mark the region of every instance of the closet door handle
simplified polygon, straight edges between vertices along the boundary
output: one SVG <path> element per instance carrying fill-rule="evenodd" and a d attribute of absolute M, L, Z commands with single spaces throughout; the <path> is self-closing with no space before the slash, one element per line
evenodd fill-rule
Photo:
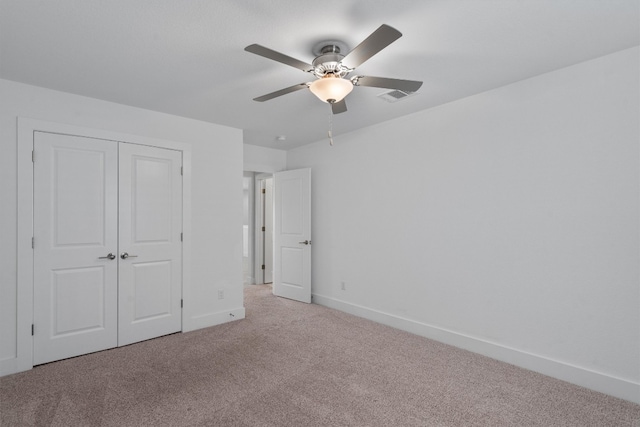
<path fill-rule="evenodd" d="M 123 252 L 120 256 L 122 259 L 133 258 L 138 257 L 135 255 L 130 255 L 126 252 Z"/>
<path fill-rule="evenodd" d="M 100 259 L 107 259 L 112 260 L 116 258 L 116 257 L 117 256 L 112 253 L 107 254 L 109 255 L 102 257 L 97 258 Z"/>

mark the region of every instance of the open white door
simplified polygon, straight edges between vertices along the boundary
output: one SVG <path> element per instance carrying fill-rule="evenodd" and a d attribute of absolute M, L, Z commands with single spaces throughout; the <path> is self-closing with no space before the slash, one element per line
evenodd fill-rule
<path fill-rule="evenodd" d="M 181 152 L 161 148 L 130 144 L 120 144 L 119 177 L 120 181 L 119 204 L 119 301 L 118 342 L 120 346 L 176 332 L 181 330 L 182 252 L 181 234 L 182 230 L 182 181 L 181 171 L 182 161 Z"/>
<path fill-rule="evenodd" d="M 117 237 L 118 217 L 117 205 L 118 189 L 118 146 L 115 142 L 85 137 L 35 132 L 34 137 L 34 337 L 33 365 L 36 365 L 113 347 L 117 345 L 118 245 Z"/>
<path fill-rule="evenodd" d="M 274 173 L 274 246 L 273 291 L 275 295 L 307 303 L 311 303 L 311 169 L 300 169 Z"/>

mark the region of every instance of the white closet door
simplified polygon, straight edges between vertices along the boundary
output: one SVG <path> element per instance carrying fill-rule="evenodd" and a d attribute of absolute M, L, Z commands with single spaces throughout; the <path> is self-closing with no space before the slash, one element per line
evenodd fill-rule
<path fill-rule="evenodd" d="M 119 321 L 118 346 L 124 345 L 175 332 L 181 331 L 182 246 L 181 242 L 182 208 L 182 180 L 181 171 L 182 161 L 181 152 L 132 144 L 120 144 L 120 164 L 119 172 L 120 182 L 119 205 L 120 214 L 119 235 Z"/>
<path fill-rule="evenodd" d="M 117 346 L 117 297 L 118 289 L 117 228 L 118 178 L 117 174 L 118 146 L 115 142 L 83 137 L 35 132 L 34 140 L 34 365 Z"/>

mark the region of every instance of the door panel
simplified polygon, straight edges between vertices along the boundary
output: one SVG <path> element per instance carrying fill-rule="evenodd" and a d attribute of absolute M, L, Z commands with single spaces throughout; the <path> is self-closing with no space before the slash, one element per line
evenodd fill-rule
<path fill-rule="evenodd" d="M 171 184 L 172 179 L 176 179 L 171 173 L 172 167 L 180 167 L 181 163 L 179 160 L 172 165 L 172 159 L 157 158 L 137 155 L 133 155 L 130 160 L 132 177 L 131 181 L 133 188 L 131 210 L 132 227 L 131 232 L 131 242 L 135 244 L 144 243 L 162 242 L 167 243 L 171 238 L 172 201 L 173 191 Z M 136 147 L 136 151 L 142 148 L 148 152 L 150 147 Z"/>
<path fill-rule="evenodd" d="M 105 309 L 104 305 L 105 273 L 103 266 L 95 267 L 64 269 L 52 271 L 52 287 L 51 294 L 53 298 L 51 302 L 52 312 L 52 337 L 56 338 L 76 333 L 101 330 L 105 325 Z"/>
<path fill-rule="evenodd" d="M 113 347 L 117 344 L 117 261 L 106 257 L 110 253 L 117 253 L 117 202 L 118 180 L 117 172 L 118 148 L 115 142 L 84 137 L 34 132 L 34 322 L 36 330 L 34 336 L 34 365 Z"/>
<path fill-rule="evenodd" d="M 105 176 L 105 153 L 100 151 L 90 151 L 85 148 L 79 149 L 58 146 L 52 149 L 53 175 L 55 189 L 53 195 L 54 247 L 70 246 L 74 247 L 85 246 L 103 246 L 105 239 L 105 196 L 104 192 Z M 78 212 L 79 207 L 83 212 Z"/>
<path fill-rule="evenodd" d="M 274 294 L 307 303 L 311 303 L 311 228 L 310 169 L 287 171 L 274 174 L 274 220 L 275 224 L 274 237 Z"/>
<path fill-rule="evenodd" d="M 133 306 L 135 310 L 133 314 L 132 321 L 134 324 L 138 322 L 171 315 L 171 261 L 161 261 L 159 262 L 139 262 L 132 264 L 134 281 L 133 282 L 135 302 Z"/>
<path fill-rule="evenodd" d="M 303 266 L 304 262 L 304 250 L 300 248 L 281 247 L 281 264 L 289 267 L 281 271 L 281 284 L 285 286 L 293 286 L 302 287 L 304 280 L 303 274 L 304 272 Z"/>
<path fill-rule="evenodd" d="M 280 194 L 281 225 L 280 232 L 285 235 L 294 235 L 301 236 L 304 234 L 303 227 L 303 205 L 302 207 L 303 196 L 302 179 L 287 179 L 281 178 L 279 182 L 280 188 L 279 194 Z"/>
<path fill-rule="evenodd" d="M 171 150 L 128 144 L 120 144 L 120 191 L 119 195 L 120 225 L 119 231 L 120 251 L 119 266 L 120 270 L 118 340 L 120 346 L 179 331 L 181 330 L 181 308 L 182 246 L 181 242 L 182 210 L 182 177 L 180 172 L 182 163 L 181 153 Z"/>

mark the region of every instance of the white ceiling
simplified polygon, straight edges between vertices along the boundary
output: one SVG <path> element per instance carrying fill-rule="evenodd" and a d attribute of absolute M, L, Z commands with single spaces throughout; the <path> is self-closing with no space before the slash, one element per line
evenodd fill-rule
<path fill-rule="evenodd" d="M 346 99 L 349 111 L 332 118 L 336 143 L 342 133 L 438 105 L 640 44 L 640 0 L 325 0 L 316 2 L 296 0 L 0 0 L 0 74 L 1 78 L 244 129 L 245 143 L 287 149 L 326 138 L 329 122 L 329 107 L 304 89 L 260 104 L 251 99 L 313 78 L 297 69 L 243 51 L 246 45 L 257 43 L 309 63 L 314 59 L 310 49 L 321 40 L 341 40 L 352 49 L 383 23 L 402 31 L 403 36 L 357 69 L 357 74 L 425 81 L 418 94 L 392 104 L 376 98 L 384 89 L 357 86 Z M 286 141 L 277 141 L 279 135 L 286 135 Z"/>

